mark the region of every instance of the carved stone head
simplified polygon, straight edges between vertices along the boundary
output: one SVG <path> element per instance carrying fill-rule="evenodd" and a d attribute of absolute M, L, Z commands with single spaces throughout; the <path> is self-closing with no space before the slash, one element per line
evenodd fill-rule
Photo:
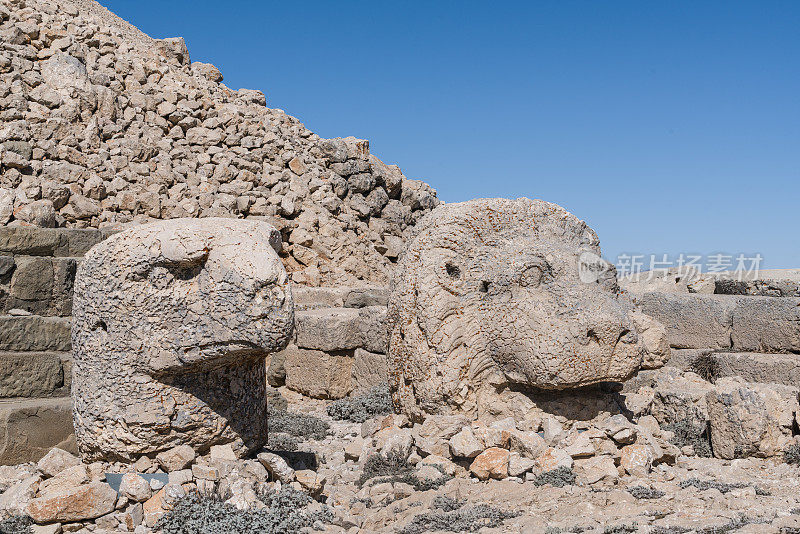
<path fill-rule="evenodd" d="M 440 206 L 423 219 L 398 266 L 390 302 L 390 383 L 398 409 L 417 420 L 425 413 L 475 410 L 476 391 L 482 387 L 511 386 L 522 389 L 559 390 L 579 387 L 603 381 L 627 379 L 639 369 L 645 351 L 632 321 L 632 305 L 619 291 L 613 266 L 606 264 L 591 276 L 585 277 L 586 257 L 601 262 L 598 237 L 585 223 L 555 204 L 523 198 L 515 200 L 485 199 Z"/>
<path fill-rule="evenodd" d="M 260 446 L 266 438 L 264 356 L 285 346 L 293 329 L 293 303 L 286 273 L 275 250 L 281 245 L 278 231 L 261 221 L 210 218 L 163 221 L 126 230 L 91 248 L 80 266 L 76 277 L 73 316 L 73 375 L 74 417 L 79 448 L 86 457 L 128 460 L 186 443 L 202 451 L 214 444 L 230 442 L 242 453 Z"/>

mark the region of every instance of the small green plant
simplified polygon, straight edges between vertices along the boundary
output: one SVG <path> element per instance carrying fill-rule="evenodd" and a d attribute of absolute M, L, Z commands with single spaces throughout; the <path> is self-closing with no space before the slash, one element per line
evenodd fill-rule
<path fill-rule="evenodd" d="M 372 484 L 387 482 L 395 483 L 400 482 L 407 483 L 419 491 L 425 491 L 431 489 L 437 489 L 453 478 L 444 473 L 438 465 L 432 465 L 442 473 L 441 477 L 434 480 L 430 479 L 420 479 L 416 474 L 414 467 L 402 456 L 396 453 L 391 453 L 385 456 L 376 453 L 369 456 L 365 462 L 362 474 L 359 479 L 359 487 L 363 487 L 368 481 Z"/>
<path fill-rule="evenodd" d="M 297 451 L 299 447 L 299 441 L 296 437 L 286 433 L 280 432 L 276 432 L 274 433 L 270 433 L 268 437 L 267 448 L 273 451 Z"/>
<path fill-rule="evenodd" d="M 345 420 L 357 423 L 362 423 L 370 418 L 382 415 L 386 415 L 394 411 L 388 384 L 384 384 L 373 388 L 363 395 L 336 400 L 327 406 L 327 411 L 328 415 L 337 420 Z"/>
<path fill-rule="evenodd" d="M 692 360 L 689 366 L 689 370 L 695 373 L 708 382 L 713 382 L 719 373 L 719 368 L 718 363 L 713 353 L 707 352 L 709 353 L 702 353 Z"/>
<path fill-rule="evenodd" d="M 451 512 L 460 508 L 464 506 L 467 501 L 453 498 L 449 496 L 440 495 L 435 497 L 432 503 L 432 508 L 441 510 L 445 512 Z"/>
<path fill-rule="evenodd" d="M 217 499 L 191 494 L 178 502 L 172 510 L 158 521 L 155 528 L 165 534 L 282 534 L 286 532 L 297 532 L 301 529 L 312 526 L 315 522 L 330 523 L 333 519 L 333 514 L 326 508 L 313 513 L 304 509 L 312 500 L 307 494 L 285 485 L 280 491 L 259 496 L 266 507 L 252 511 L 241 511 Z"/>
<path fill-rule="evenodd" d="M 674 436 L 671 441 L 675 445 L 681 448 L 688 445 L 692 446 L 696 455 L 700 457 L 712 457 L 712 452 L 710 442 L 707 431 L 698 429 L 686 420 L 681 420 L 664 426 L 663 430 L 672 432 Z"/>
<path fill-rule="evenodd" d="M 787 448 L 784 452 L 784 461 L 788 464 L 796 465 L 800 465 L 800 444 L 793 444 Z"/>
<path fill-rule="evenodd" d="M 0 534 L 31 534 L 33 522 L 29 516 L 25 515 L 18 515 L 0 521 Z"/>
<path fill-rule="evenodd" d="M 330 427 L 327 422 L 317 417 L 310 415 L 284 411 L 268 410 L 268 426 L 270 434 L 275 433 L 282 433 L 299 438 L 303 440 L 321 440 L 330 435 Z"/>
<path fill-rule="evenodd" d="M 645 500 L 652 499 L 657 499 L 662 497 L 666 494 L 663 491 L 645 486 L 634 486 L 627 489 L 630 494 L 637 499 L 641 499 Z"/>
<path fill-rule="evenodd" d="M 626 524 L 604 527 L 603 534 L 625 534 L 632 533 L 636 532 L 638 528 L 638 524 L 634 522 L 630 525 Z"/>
<path fill-rule="evenodd" d="M 411 522 L 400 530 L 400 534 L 420 534 L 433 531 L 458 532 L 474 533 L 484 528 L 495 528 L 501 526 L 505 520 L 519 516 L 521 512 L 517 511 L 504 511 L 485 504 L 480 504 L 475 506 L 461 507 L 453 511 L 448 512 L 439 510 L 434 510 L 428 513 L 415 516 Z"/>
<path fill-rule="evenodd" d="M 575 482 L 576 476 L 572 468 L 562 466 L 550 471 L 539 474 L 533 481 L 534 485 L 541 486 L 548 484 L 555 487 L 563 487 L 569 485 L 573 485 Z"/>

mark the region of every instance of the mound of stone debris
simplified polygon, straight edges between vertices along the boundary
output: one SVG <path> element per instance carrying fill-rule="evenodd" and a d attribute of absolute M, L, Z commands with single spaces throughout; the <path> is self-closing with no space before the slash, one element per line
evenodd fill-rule
<path fill-rule="evenodd" d="M 284 111 L 266 108 L 266 96 L 258 90 L 231 90 L 222 83 L 222 73 L 213 65 L 191 61 L 183 38 L 152 39 L 90 0 L 3 0 L 0 4 L 0 224 L 77 227 L 101 227 L 182 217 L 264 217 L 280 229 L 284 239 L 283 260 L 294 281 L 308 285 L 360 280 L 384 283 L 404 243 L 407 228 L 439 203 L 435 191 L 421 181 L 407 179 L 396 165 L 386 165 L 369 152 L 369 141 L 352 138 L 321 139 Z"/>
<path fill-rule="evenodd" d="M 559 396 L 526 420 L 486 418 L 476 422 L 460 415 L 430 415 L 421 423 L 412 423 L 404 416 L 391 413 L 384 388 L 350 401 L 375 406 L 369 418 L 356 417 L 338 401 L 313 400 L 282 387 L 272 393 L 269 444 L 249 458 L 238 458 L 230 445 L 215 446 L 201 455 L 185 444 L 131 464 L 99 462 L 85 463 L 65 450 L 53 449 L 38 462 L 0 467 L 0 531 L 21 533 L 122 532 L 177 534 L 302 532 L 419 534 L 426 532 L 628 533 L 641 532 L 664 534 L 739 532 L 788 533 L 800 530 L 800 494 L 797 490 L 800 452 L 778 459 L 749 458 L 729 460 L 699 457 L 675 445 L 681 436 L 649 415 L 631 419 L 622 415 L 613 394 L 596 389 L 568 397 Z M 582 404 L 584 412 L 569 414 L 562 406 Z"/>

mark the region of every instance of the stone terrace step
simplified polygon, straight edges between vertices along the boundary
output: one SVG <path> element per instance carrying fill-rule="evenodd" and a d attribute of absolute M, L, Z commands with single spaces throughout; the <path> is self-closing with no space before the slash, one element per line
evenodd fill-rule
<path fill-rule="evenodd" d="M 0 465 L 12 465 L 32 461 L 37 461 L 53 447 L 63 448 L 71 452 L 76 452 L 72 415 L 72 407 L 71 398 L 28 399 L 0 401 Z"/>
<path fill-rule="evenodd" d="M 81 257 L 93 246 L 117 231 L 113 230 L 50 228 L 16 227 L 0 227 L 0 255 L 19 255 L 69 257 Z"/>
<path fill-rule="evenodd" d="M 361 308 L 371 306 L 388 306 L 389 289 L 384 287 L 310 287 L 293 285 L 292 289 L 295 306 L 297 310 L 308 310 L 320 308 Z"/>
<path fill-rule="evenodd" d="M 0 313 L 6 313 L 13 309 L 23 309 L 33 314 L 49 316 L 67 316 L 71 315 L 73 289 L 76 270 L 81 258 L 32 256 L 0 256 Z"/>
<path fill-rule="evenodd" d="M 67 317 L 45 317 L 36 315 L 26 316 L 6 316 L 0 316 L 0 351 L 52 351 L 65 352 L 71 350 L 70 329 L 71 318 Z"/>
<path fill-rule="evenodd" d="M 353 350 L 360 347 L 370 352 L 386 354 L 388 347 L 388 335 L 386 321 L 387 308 L 383 306 L 370 306 L 361 308 L 320 308 L 309 310 L 300 310 L 295 313 L 295 328 L 296 344 L 299 348 L 329 351 Z"/>
<path fill-rule="evenodd" d="M 71 371 L 71 354 L 66 352 L 0 352 L 0 398 L 26 397 L 47 397 L 64 396 L 69 394 Z"/>
<path fill-rule="evenodd" d="M 777 298 L 773 297 L 664 293 L 631 294 L 643 311 L 665 325 L 669 342 L 672 347 L 767 353 L 800 352 L 800 298 Z"/>
<path fill-rule="evenodd" d="M 714 378 L 734 376 L 739 376 L 749 382 L 774 383 L 788 385 L 796 387 L 800 386 L 800 354 L 731 353 L 713 353 L 707 356 L 713 361 L 713 374 Z"/>

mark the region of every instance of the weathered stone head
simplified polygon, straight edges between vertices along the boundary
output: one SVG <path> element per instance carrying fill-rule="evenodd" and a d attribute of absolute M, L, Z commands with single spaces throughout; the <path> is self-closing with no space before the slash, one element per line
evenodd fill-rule
<path fill-rule="evenodd" d="M 280 235 L 271 225 L 258 221 L 210 218 L 206 219 L 177 219 L 140 226 L 115 235 L 91 249 L 78 269 L 75 285 L 72 338 L 74 359 L 73 372 L 74 421 L 78 445 L 85 458 L 130 460 L 186 443 L 201 453 L 216 444 L 231 443 L 240 455 L 262 446 L 266 438 L 266 400 L 265 355 L 284 348 L 294 327 L 293 304 L 286 272 L 275 250 L 280 246 Z"/>
<path fill-rule="evenodd" d="M 614 268 L 601 260 L 598 237 L 585 223 L 555 204 L 523 198 L 515 200 L 483 199 L 438 207 L 420 222 L 396 273 L 389 310 L 390 336 L 390 383 L 397 408 L 416 420 L 426 413 L 476 410 L 476 392 L 483 387 L 556 390 L 574 388 L 604 381 L 627 379 L 639 369 L 646 351 L 635 330 L 632 303 L 619 293 Z M 586 273 L 587 259 L 602 263 L 600 271 Z"/>

